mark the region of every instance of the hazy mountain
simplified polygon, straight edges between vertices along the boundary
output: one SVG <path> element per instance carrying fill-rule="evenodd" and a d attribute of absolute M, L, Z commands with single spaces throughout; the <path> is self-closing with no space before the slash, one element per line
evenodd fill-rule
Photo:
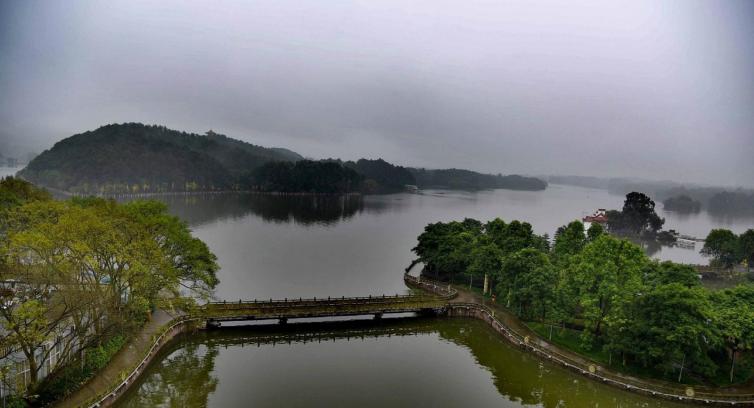
<path fill-rule="evenodd" d="M 533 191 L 546 189 L 548 183 L 538 178 L 517 175 L 485 174 L 463 169 L 421 169 L 411 168 L 410 170 L 420 188 L 442 188 L 466 190 L 496 189 L 529 190 Z"/>
<path fill-rule="evenodd" d="M 152 126 L 134 123 L 108 125 L 64 139 L 32 160 L 26 168 L 20 172 L 20 176 L 42 185 L 74 192 L 143 192 L 202 190 L 224 190 L 237 188 L 241 176 L 266 163 L 273 161 L 293 161 L 301 159 L 301 155 L 285 149 L 261 147 L 211 132 L 204 135 L 193 134 L 169 129 L 163 126 Z"/>
<path fill-rule="evenodd" d="M 345 162 L 335 159 L 317 161 L 305 160 L 299 154 L 285 148 L 267 148 L 258 146 L 209 131 L 203 136 L 140 123 L 125 123 L 108 125 L 64 139 L 32 160 L 18 175 L 42 186 L 78 193 L 95 194 L 192 191 L 246 190 L 293 192 L 334 193 L 352 192 L 383 193 L 402 191 L 408 184 L 426 188 L 440 188 L 474 190 L 499 188 L 529 190 L 543 190 L 548 184 L 539 179 L 514 175 L 509 176 L 485 174 L 459 169 L 429 170 L 396 166 L 381 159 L 375 160 L 363 159 Z"/>

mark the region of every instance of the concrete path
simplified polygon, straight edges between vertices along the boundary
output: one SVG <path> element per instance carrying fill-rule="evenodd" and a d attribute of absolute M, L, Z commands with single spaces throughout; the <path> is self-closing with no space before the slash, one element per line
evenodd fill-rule
<path fill-rule="evenodd" d="M 152 345 L 152 337 L 160 332 L 164 325 L 172 320 L 173 316 L 162 310 L 157 310 L 152 317 L 130 341 L 117 353 L 110 363 L 99 372 L 84 385 L 56 406 L 60 407 L 73 408 L 83 407 L 94 398 L 110 389 L 121 381 L 120 375 L 124 370 L 132 368 L 135 363 L 141 359 Z"/>

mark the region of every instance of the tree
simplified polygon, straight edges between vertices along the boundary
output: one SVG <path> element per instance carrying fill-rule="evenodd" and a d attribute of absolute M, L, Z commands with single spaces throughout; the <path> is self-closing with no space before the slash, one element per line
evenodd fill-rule
<path fill-rule="evenodd" d="M 500 294 L 502 298 L 507 299 L 508 307 L 514 307 L 518 315 L 528 319 L 537 319 L 544 320 L 555 305 L 555 289 L 557 284 L 558 276 L 547 255 L 539 250 L 532 248 L 526 248 L 512 254 L 506 258 L 502 268 L 503 272 L 500 288 Z"/>
<path fill-rule="evenodd" d="M 566 226 L 562 226 L 556 231 L 554 244 L 552 250 L 553 258 L 556 264 L 562 265 L 568 258 L 580 252 L 587 243 L 587 238 L 584 232 L 584 225 L 579 221 L 573 221 Z"/>
<path fill-rule="evenodd" d="M 502 251 L 505 257 L 506 256 L 525 248 L 536 248 L 544 251 L 548 250 L 548 243 L 543 237 L 536 235 L 533 231 L 531 224 L 515 220 L 507 224 L 502 220 L 498 218 L 485 224 L 484 231 L 490 238 Z"/>
<path fill-rule="evenodd" d="M 29 371 L 29 385 L 32 389 L 38 383 L 40 371 L 44 368 L 39 361 L 45 361 L 57 344 L 64 342 L 66 337 L 61 336 L 65 327 L 60 327 L 68 313 L 64 305 L 51 299 L 48 293 L 41 293 L 33 288 L 27 287 L 23 294 L 17 293 L 0 297 L 2 304 L 0 308 L 0 325 L 3 329 L 3 333 L 0 337 L 0 346 L 5 350 L 19 349 L 23 354 Z M 49 340 L 54 342 L 51 347 L 40 349 L 40 345 Z"/>
<path fill-rule="evenodd" d="M 749 269 L 754 265 L 754 229 L 748 229 L 747 231 L 740 235 L 738 239 L 739 243 L 739 254 L 740 258 L 746 261 Z"/>
<path fill-rule="evenodd" d="M 647 267 L 644 273 L 644 282 L 651 287 L 655 287 L 673 283 L 677 283 L 689 288 L 697 287 L 701 286 L 701 281 L 697 272 L 693 266 L 674 263 L 669 261 L 661 262 L 654 262 Z"/>
<path fill-rule="evenodd" d="M 706 256 L 712 257 L 714 263 L 727 267 L 731 267 L 738 262 L 738 256 L 739 250 L 738 243 L 738 239 L 734 233 L 726 229 L 713 229 L 706 238 L 701 253 Z"/>
<path fill-rule="evenodd" d="M 480 221 L 466 218 L 463 222 L 454 221 L 447 223 L 440 222 L 427 225 L 424 231 L 418 238 L 418 244 L 413 250 L 419 257 L 419 261 L 424 262 L 426 270 L 433 271 L 437 274 L 443 273 L 451 275 L 451 280 L 454 273 L 465 272 L 471 260 L 471 251 L 477 238 L 483 233 Z"/>
<path fill-rule="evenodd" d="M 636 235 L 649 234 L 656 234 L 662 227 L 664 223 L 664 219 L 660 218 L 655 211 L 655 203 L 645 194 L 636 192 L 632 192 L 626 195 L 623 208 L 621 212 L 611 211 L 607 213 L 608 221 L 608 225 L 611 231 Z"/>
<path fill-rule="evenodd" d="M 679 283 L 673 283 L 658 286 L 638 296 L 630 307 L 630 322 L 626 331 L 631 347 L 622 351 L 636 356 L 644 365 L 652 364 L 668 370 L 679 366 L 678 382 L 682 380 L 683 373 L 689 366 L 694 367 L 696 371 L 709 375 L 715 374 L 716 366 L 709 356 L 709 351 L 715 347 L 718 339 L 711 323 L 713 317 L 712 308 L 704 289 L 700 287 L 689 288 Z"/>
<path fill-rule="evenodd" d="M 589 228 L 587 232 L 587 239 L 590 243 L 594 241 L 599 237 L 604 234 L 604 227 L 599 223 L 592 223 Z"/>
<path fill-rule="evenodd" d="M 485 295 L 488 288 L 486 283 L 489 282 L 489 277 L 498 277 L 501 273 L 503 258 L 503 252 L 486 237 L 480 237 L 471 251 L 471 260 L 467 272 L 472 276 L 479 277 L 483 277 L 485 284 Z"/>
<path fill-rule="evenodd" d="M 578 312 L 584 321 L 585 329 L 582 338 L 584 345 L 588 346 L 593 344 L 602 331 L 607 318 L 614 311 L 619 310 L 639 294 L 642 289 L 642 271 L 647 267 L 649 260 L 640 248 L 631 242 L 604 235 L 584 247 L 582 251 L 570 259 L 562 285 L 564 301 L 574 315 Z"/>
<path fill-rule="evenodd" d="M 731 289 L 711 292 L 710 299 L 715 311 L 715 323 L 717 327 L 731 358 L 731 367 L 729 373 L 730 382 L 734 382 L 734 375 L 736 359 L 742 352 L 751 351 L 754 346 L 754 288 L 750 285 L 741 285 Z"/>
<path fill-rule="evenodd" d="M 10 208 L 3 218 L 3 228 L 0 237 L 0 276 L 16 281 L 15 289 L 1 292 L 0 323 L 4 329 L 0 341 L 5 348 L 20 350 L 26 355 L 34 384 L 40 369 L 39 361 L 45 361 L 52 350 L 61 351 L 58 361 L 65 364 L 72 356 L 73 344 L 84 349 L 97 346 L 118 333 L 132 329 L 144 321 L 153 307 L 191 306 L 181 294 L 181 288 L 192 290 L 192 300 L 197 296 L 207 298 L 216 284 L 217 260 L 204 243 L 193 237 L 185 224 L 168 214 L 165 205 L 153 202 L 134 202 L 122 205 L 110 200 L 87 198 L 68 201 L 32 201 Z M 49 342 L 58 347 L 41 347 Z M 72 327 L 74 336 L 68 336 Z"/>

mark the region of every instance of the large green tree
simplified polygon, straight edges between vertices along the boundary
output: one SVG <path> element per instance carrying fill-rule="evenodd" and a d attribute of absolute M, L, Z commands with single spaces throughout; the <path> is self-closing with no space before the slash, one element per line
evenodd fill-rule
<path fill-rule="evenodd" d="M 642 287 L 642 273 L 650 262 L 640 248 L 631 242 L 604 235 L 585 246 L 582 252 L 571 258 L 562 283 L 564 305 L 570 308 L 573 314 L 579 314 L 583 319 L 586 330 L 583 333 L 582 339 L 585 345 L 593 345 L 596 339 L 601 333 L 611 313 L 618 311 L 640 294 Z"/>
<path fill-rule="evenodd" d="M 585 234 L 583 222 L 578 221 L 574 221 L 566 225 L 561 227 L 556 231 L 554 243 L 552 250 L 552 254 L 556 264 L 562 266 L 570 257 L 579 253 L 588 242 Z"/>
<path fill-rule="evenodd" d="M 738 242 L 739 252 L 740 258 L 746 261 L 748 268 L 754 267 L 754 229 L 749 229 L 738 237 Z"/>
<path fill-rule="evenodd" d="M 655 211 L 655 202 L 645 194 L 637 192 L 632 192 L 626 195 L 622 211 L 611 211 L 607 213 L 609 229 L 614 232 L 635 235 L 654 234 L 661 229 L 664 223 L 664 219 L 660 218 Z"/>
<path fill-rule="evenodd" d="M 740 354 L 751 351 L 754 346 L 754 287 L 750 285 L 741 285 L 734 288 L 712 292 L 710 296 L 715 312 L 715 323 L 730 355 L 731 363 L 729 373 L 730 383 L 734 382 L 734 374 L 736 366 L 736 361 Z"/>
<path fill-rule="evenodd" d="M 135 202 L 123 205 L 110 200 L 88 198 L 67 201 L 41 200 L 22 202 L 5 210 L 0 238 L 0 279 L 17 281 L 16 288 L 0 292 L 4 307 L 0 313 L 0 324 L 5 328 L 1 346 L 24 351 L 34 383 L 40 368 L 34 356 L 49 354 L 53 348 L 40 346 L 53 340 L 56 352 L 63 349 L 58 361 L 65 363 L 72 355 L 73 346 L 69 336 L 59 334 L 72 326 L 77 347 L 87 348 L 101 344 L 110 337 L 133 328 L 144 320 L 153 307 L 174 307 L 187 305 L 186 299 L 207 298 L 216 284 L 217 260 L 205 244 L 193 237 L 184 223 L 168 214 L 165 205 L 152 202 Z"/>
<path fill-rule="evenodd" d="M 526 319 L 534 319 L 545 320 L 556 304 L 555 290 L 557 285 L 558 275 L 546 254 L 534 248 L 525 248 L 508 256 L 503 264 L 501 282 L 498 286 L 500 295 L 517 314 Z"/>
<path fill-rule="evenodd" d="M 716 366 L 710 357 L 710 352 L 720 340 L 712 324 L 713 314 L 712 307 L 704 289 L 700 287 L 690 288 L 679 283 L 672 283 L 655 287 L 642 294 L 628 307 L 630 319 L 625 330 L 618 334 L 628 340 L 629 346 L 624 352 L 631 354 L 644 364 L 658 366 L 667 371 L 678 369 L 678 381 L 682 380 L 683 373 L 690 367 L 696 371 L 708 375 L 714 374 Z"/>
<path fill-rule="evenodd" d="M 737 236 L 732 231 L 725 229 L 713 229 L 707 236 L 703 247 L 701 253 L 712 258 L 713 263 L 726 267 L 730 267 L 737 263 L 739 259 L 739 252 L 740 250 Z"/>
<path fill-rule="evenodd" d="M 478 278 L 482 278 L 487 284 L 492 276 L 493 280 L 498 280 L 501 274 L 503 258 L 503 252 L 485 236 L 481 236 L 474 245 L 470 253 L 471 259 L 469 266 L 467 270 L 470 275 Z"/>

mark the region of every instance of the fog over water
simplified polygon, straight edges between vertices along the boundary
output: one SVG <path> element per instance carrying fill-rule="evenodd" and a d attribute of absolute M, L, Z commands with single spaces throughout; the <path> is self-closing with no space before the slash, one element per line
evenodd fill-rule
<path fill-rule="evenodd" d="M 202 133 L 210 129 L 259 144 L 289 147 L 309 157 L 380 157 L 399 164 L 432 167 L 459 167 L 498 173 L 563 174 L 648 177 L 731 185 L 752 185 L 754 144 L 754 46 L 754 2 L 683 0 L 659 2 L 651 0 L 598 2 L 502 1 L 443 1 L 313 2 L 280 0 L 251 2 L 121 1 L 2 1 L 0 11 L 0 153 L 19 155 L 48 148 L 57 140 L 107 123 L 137 121 Z"/>

